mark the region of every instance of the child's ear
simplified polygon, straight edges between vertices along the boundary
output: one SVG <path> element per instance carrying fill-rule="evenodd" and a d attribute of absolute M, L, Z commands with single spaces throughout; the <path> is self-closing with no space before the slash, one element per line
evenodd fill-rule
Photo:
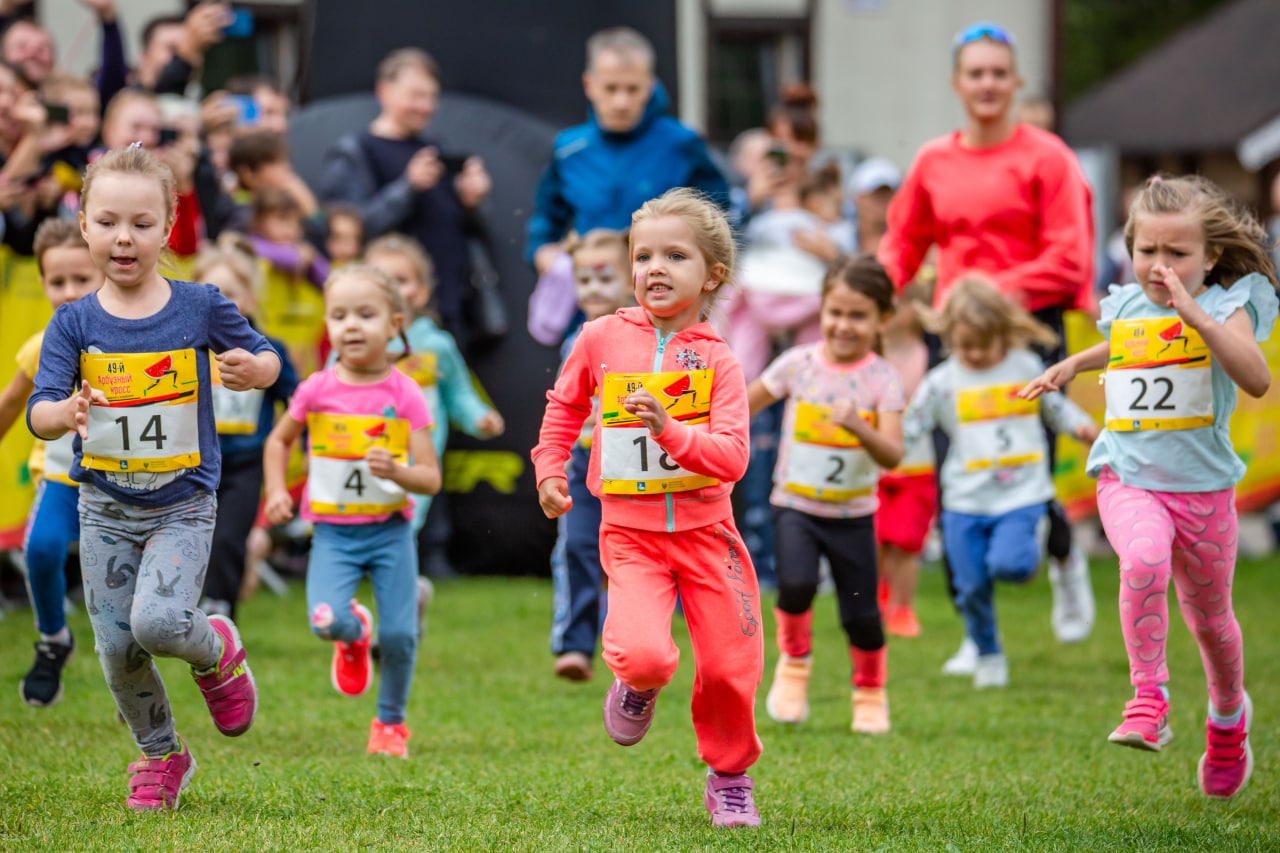
<path fill-rule="evenodd" d="M 728 280 L 728 269 L 724 263 L 716 263 L 709 268 L 707 279 L 703 286 L 703 292 L 712 292 Z"/>

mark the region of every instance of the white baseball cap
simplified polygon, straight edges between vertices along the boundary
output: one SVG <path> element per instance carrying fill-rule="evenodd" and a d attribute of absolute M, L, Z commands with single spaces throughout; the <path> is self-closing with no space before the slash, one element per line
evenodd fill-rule
<path fill-rule="evenodd" d="M 886 187 L 894 191 L 900 186 L 902 179 L 902 174 L 896 165 L 887 159 L 878 157 L 873 157 L 862 161 L 857 165 L 852 173 L 849 183 L 850 190 L 856 195 L 870 193 L 881 187 Z"/>

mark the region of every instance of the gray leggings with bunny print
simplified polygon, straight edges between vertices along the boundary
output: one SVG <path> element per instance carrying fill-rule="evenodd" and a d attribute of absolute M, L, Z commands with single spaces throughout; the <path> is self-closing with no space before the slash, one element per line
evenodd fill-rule
<path fill-rule="evenodd" d="M 221 646 L 205 615 L 197 606 L 205 578 L 215 517 L 216 498 L 209 492 L 200 492 L 169 507 L 147 508 L 122 503 L 88 484 L 82 484 L 79 497 L 81 566 L 86 603 L 102 668 L 117 706 L 144 755 L 157 759 L 179 748 L 169 701 L 152 657 L 178 658 L 200 670 L 214 666 Z"/>

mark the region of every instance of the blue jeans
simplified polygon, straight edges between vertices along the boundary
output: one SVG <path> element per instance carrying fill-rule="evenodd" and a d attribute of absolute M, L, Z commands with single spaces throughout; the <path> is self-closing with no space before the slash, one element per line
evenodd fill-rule
<path fill-rule="evenodd" d="M 1037 572 L 1042 558 L 1042 545 L 1038 528 L 1046 513 L 1046 505 L 1042 503 L 995 516 L 973 515 L 943 509 L 941 517 L 944 549 L 949 557 L 956 591 L 956 601 L 965 623 L 968 636 L 975 642 L 980 656 L 1001 653 L 993 600 L 994 581 L 1025 582 Z"/>
<path fill-rule="evenodd" d="M 56 634 L 65 627 L 66 559 L 70 544 L 79 538 L 78 488 L 56 481 L 40 480 L 33 507 L 30 513 L 24 546 L 28 589 L 36 616 L 37 630 L 44 635 Z"/>
<path fill-rule="evenodd" d="M 384 522 L 360 524 L 315 523 L 306 581 L 308 611 L 311 615 L 324 606 L 332 609 L 333 621 L 325 627 L 312 626 L 313 633 L 325 640 L 351 642 L 359 639 L 362 627 L 349 605 L 361 578 L 367 570 L 374 590 L 377 613 L 377 635 L 381 650 L 381 678 L 378 695 L 377 719 L 386 724 L 403 723 L 416 659 L 417 641 L 417 561 L 411 522 L 398 515 Z"/>
<path fill-rule="evenodd" d="M 602 590 L 603 571 L 600 563 L 599 542 L 602 513 L 600 501 L 588 489 L 585 477 L 590 456 L 589 449 L 575 446 L 572 452 L 568 476 L 569 493 L 573 501 L 573 509 L 558 519 L 558 536 L 551 562 L 554 603 L 550 648 L 557 655 L 574 650 L 593 657 L 603 617 L 604 597 Z"/>

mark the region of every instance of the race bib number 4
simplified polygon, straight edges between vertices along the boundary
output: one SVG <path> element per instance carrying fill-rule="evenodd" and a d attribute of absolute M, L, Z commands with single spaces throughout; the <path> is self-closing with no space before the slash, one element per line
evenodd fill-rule
<path fill-rule="evenodd" d="M 311 465 L 308 480 L 308 491 L 311 511 L 320 515 L 378 515 L 397 511 L 407 505 L 407 494 L 398 484 L 372 475 L 365 457 L 374 446 L 386 447 L 398 463 L 408 464 L 409 422 L 403 419 L 341 414 L 311 413 L 306 419 L 311 438 Z"/>
<path fill-rule="evenodd" d="M 82 466 L 90 469 L 118 472 L 164 472 L 196 467 L 200 464 L 198 416 L 198 380 L 195 349 L 187 349 L 163 353 L 81 354 L 81 375 L 93 387 L 103 392 L 108 402 L 89 406 L 88 437 L 82 444 Z"/>
<path fill-rule="evenodd" d="M 795 410 L 795 418 L 784 487 L 787 491 L 817 500 L 839 502 L 870 494 L 874 490 L 878 477 L 878 469 L 853 433 L 831 420 L 831 408 L 798 400 Z M 862 417 L 870 423 L 875 424 L 874 412 L 862 412 Z"/>
<path fill-rule="evenodd" d="M 1011 383 L 960 390 L 957 395 L 958 428 L 955 445 L 965 470 L 969 471 L 1020 466 L 1040 462 L 1045 456 L 1046 441 L 1040 419 L 1038 400 L 1024 400 L 1017 396 L 1022 384 Z"/>
<path fill-rule="evenodd" d="M 1106 428 L 1113 431 L 1177 430 L 1208 426 L 1214 423 L 1211 377 L 1211 353 L 1198 332 L 1185 326 L 1179 317 L 1154 319 L 1117 320 L 1112 324 L 1110 336 L 1110 355 L 1105 376 Z"/>
<path fill-rule="evenodd" d="M 638 374 L 605 374 L 601 389 L 601 464 L 602 490 L 607 494 L 640 494 L 688 491 L 716 485 L 716 479 L 687 471 L 674 462 L 658 445 L 643 422 L 622 407 L 622 403 L 628 396 L 641 388 L 647 389 L 665 407 L 669 417 L 689 425 L 709 423 L 713 370 Z"/>
<path fill-rule="evenodd" d="M 212 400 L 218 434 L 254 434 L 257 430 L 260 416 L 265 397 L 265 389 L 250 389 L 243 391 L 234 391 L 225 387 L 222 382 L 217 359 L 210 353 L 210 369 L 212 384 Z"/>

